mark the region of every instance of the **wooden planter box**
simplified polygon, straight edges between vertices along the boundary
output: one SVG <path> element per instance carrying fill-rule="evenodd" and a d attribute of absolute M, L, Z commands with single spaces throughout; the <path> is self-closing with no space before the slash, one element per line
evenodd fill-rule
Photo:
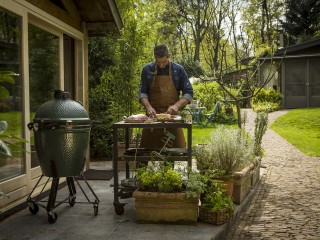
<path fill-rule="evenodd" d="M 144 223 L 166 223 L 187 224 L 196 223 L 198 218 L 198 208 L 199 198 L 195 198 L 191 199 L 186 198 L 186 193 L 170 193 L 148 192 L 137 191 L 132 194 L 135 199 L 136 217 L 137 222 Z"/>
<path fill-rule="evenodd" d="M 259 179 L 260 175 L 260 167 L 259 160 L 255 160 L 255 161 L 241 171 L 239 172 L 235 172 L 233 176 L 234 183 L 233 188 L 233 200 L 235 204 L 240 204 L 248 194 L 251 190 L 254 185 L 256 184 Z"/>

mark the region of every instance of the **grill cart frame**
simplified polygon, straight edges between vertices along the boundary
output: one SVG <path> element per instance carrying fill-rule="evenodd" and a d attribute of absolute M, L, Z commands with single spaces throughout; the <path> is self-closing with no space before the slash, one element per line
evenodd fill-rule
<path fill-rule="evenodd" d="M 192 168 L 192 123 L 182 122 L 171 122 L 139 123 L 127 123 L 122 121 L 113 124 L 113 159 L 114 181 L 113 187 L 114 189 L 114 200 L 113 204 L 117 215 L 122 215 L 124 212 L 124 207 L 126 204 L 119 201 L 119 198 L 126 198 L 131 197 L 136 187 L 124 187 L 119 183 L 118 168 L 118 161 L 126 161 L 126 178 L 129 179 L 130 173 L 130 167 L 128 163 L 130 161 L 149 161 L 154 159 L 154 156 L 149 155 L 147 156 L 135 156 L 123 154 L 119 156 L 118 153 L 118 130 L 123 129 L 125 130 L 125 149 L 129 149 L 129 136 L 130 138 L 129 130 L 135 128 L 147 129 L 158 128 L 162 128 L 166 129 L 171 128 L 183 128 L 187 129 L 187 149 L 182 148 L 180 152 L 186 152 L 186 154 L 176 155 L 168 155 L 167 158 L 168 161 L 187 161 L 188 166 Z M 159 158 L 155 158 L 159 161 L 162 160 Z"/>
<path fill-rule="evenodd" d="M 100 200 L 99 199 L 88 182 L 85 178 L 82 170 L 79 175 L 84 181 L 88 188 L 89 188 L 95 199 L 91 201 L 76 177 L 66 177 L 67 184 L 69 191 L 69 196 L 60 202 L 56 202 L 57 192 L 58 192 L 60 177 L 49 177 L 46 181 L 39 194 L 33 198 L 32 195 L 44 176 L 43 173 L 32 190 L 27 199 L 27 203 L 29 207 L 29 211 L 34 215 L 38 213 L 40 207 L 46 209 L 48 217 L 48 223 L 55 223 L 58 217 L 57 214 L 53 210 L 62 204 L 68 202 L 70 206 L 74 206 L 76 202 L 77 193 L 75 183 L 76 182 L 78 187 L 84 195 L 88 202 L 81 202 L 77 201 L 77 203 L 88 203 L 93 204 L 94 212 L 94 216 L 98 216 L 98 208 Z M 40 197 L 50 180 L 52 179 L 49 197 L 47 201 L 40 200 Z M 42 204 L 47 203 L 47 205 Z"/>

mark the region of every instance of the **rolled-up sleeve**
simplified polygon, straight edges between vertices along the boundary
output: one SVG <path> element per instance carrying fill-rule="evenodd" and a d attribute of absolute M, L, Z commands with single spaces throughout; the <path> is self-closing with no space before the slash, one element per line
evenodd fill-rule
<path fill-rule="evenodd" d="M 141 98 L 148 98 L 149 86 L 148 88 L 147 78 L 148 66 L 145 66 L 142 71 L 141 76 L 139 88 L 139 102 Z"/>
<path fill-rule="evenodd" d="M 193 97 L 193 89 L 188 77 L 187 73 L 186 72 L 182 66 L 179 66 L 179 78 L 180 84 L 179 82 L 180 90 L 181 92 L 182 90 L 182 95 L 181 97 L 186 99 L 190 102 L 192 101 Z"/>

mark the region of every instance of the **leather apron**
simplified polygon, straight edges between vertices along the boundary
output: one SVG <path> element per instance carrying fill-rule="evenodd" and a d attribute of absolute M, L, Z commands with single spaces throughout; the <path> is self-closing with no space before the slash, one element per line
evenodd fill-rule
<path fill-rule="evenodd" d="M 149 90 L 149 95 L 148 99 L 151 106 L 155 109 L 157 113 L 166 113 L 168 107 L 176 103 L 179 99 L 177 92 L 172 80 L 172 71 L 171 62 L 169 62 L 169 75 L 161 75 L 159 76 L 155 75 Z M 167 147 L 178 148 L 186 148 L 186 143 L 183 132 L 181 128 L 167 128 L 169 129 L 161 128 L 155 128 L 151 129 L 143 129 L 142 131 L 141 142 L 140 147 L 144 148 L 153 149 L 160 149 L 164 146 L 164 142 L 160 140 L 166 136 L 163 132 L 168 131 L 174 135 L 175 137 L 171 146 L 167 145 Z M 157 72 L 157 65 L 156 70 Z"/>

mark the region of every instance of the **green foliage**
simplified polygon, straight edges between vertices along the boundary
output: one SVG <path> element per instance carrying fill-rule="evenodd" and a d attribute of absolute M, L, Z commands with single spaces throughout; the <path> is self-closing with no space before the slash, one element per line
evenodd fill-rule
<path fill-rule="evenodd" d="M 93 127 L 91 138 L 91 150 L 95 156 L 99 156 L 110 157 L 112 146 L 111 122 L 122 120 L 123 116 L 128 116 L 139 111 L 138 94 L 139 78 L 141 73 L 142 65 L 141 61 L 146 46 L 145 42 L 147 28 L 142 28 L 143 22 L 142 16 L 137 8 L 142 7 L 129 4 L 125 1 L 119 1 L 119 9 L 122 13 L 125 27 L 122 31 L 121 37 L 109 35 L 99 38 L 95 38 L 90 41 L 89 50 L 89 56 L 90 92 L 89 96 L 90 104 L 90 117 L 95 120 L 99 120 L 103 122 L 103 126 L 99 126 Z"/>
<path fill-rule="evenodd" d="M 90 118 L 101 123 L 93 124 L 91 129 L 90 136 L 90 156 L 97 158 L 110 158 L 112 155 L 112 140 L 113 142 L 112 133 L 112 128 L 113 116 L 109 108 L 108 94 L 107 87 L 103 84 L 98 84 L 95 88 L 91 88 L 89 92 L 90 99 L 89 104 L 89 112 Z"/>
<path fill-rule="evenodd" d="M 136 169 L 136 173 L 135 175 L 139 182 L 139 190 L 143 191 L 160 192 L 169 193 L 180 192 L 185 191 L 188 198 L 193 198 L 197 197 L 200 193 L 204 191 L 205 187 L 203 182 L 202 177 L 198 172 L 193 171 L 189 168 L 184 168 L 174 169 L 172 164 L 163 162 L 151 162 L 147 166 L 140 168 Z"/>
<path fill-rule="evenodd" d="M 207 187 L 201 199 L 201 206 L 208 208 L 213 212 L 216 212 L 222 209 L 227 209 L 232 211 L 233 212 L 235 211 L 235 207 L 231 197 L 227 195 L 224 185 L 223 187 L 223 182 L 218 180 L 213 180 L 211 175 L 209 174 L 210 175 L 206 175 L 206 185 Z"/>
<path fill-rule="evenodd" d="M 199 61 L 194 61 L 191 57 L 187 57 L 187 58 L 178 59 L 176 62 L 183 66 L 186 71 L 188 76 L 191 77 L 198 77 L 203 76 L 205 72 Z"/>
<path fill-rule="evenodd" d="M 290 111 L 286 114 L 276 119 L 274 123 L 271 125 L 271 129 L 278 133 L 282 137 L 285 139 L 304 153 L 309 156 L 315 156 L 320 157 L 320 120 L 320 108 L 307 108 L 305 109 L 295 109 Z"/>
<path fill-rule="evenodd" d="M 96 158 L 106 158 L 111 161 L 112 151 L 112 146 L 113 142 L 112 133 L 112 119 L 108 119 L 106 116 L 106 119 L 101 121 L 101 123 L 97 124 L 93 124 L 92 129 L 91 127 L 90 138 L 91 138 L 90 143 L 90 153 L 91 157 Z"/>
<path fill-rule="evenodd" d="M 30 94 L 30 107 L 32 112 L 34 112 L 45 102 L 52 100 L 53 91 L 58 89 L 59 77 L 59 42 L 58 38 L 54 35 L 46 31 L 31 24 L 30 23 L 28 27 L 29 61 L 29 78 L 30 88 L 29 86 Z"/>
<path fill-rule="evenodd" d="M 210 138 L 207 144 L 201 145 L 194 148 L 193 155 L 195 157 L 197 164 L 199 163 L 198 169 L 202 172 L 208 170 L 215 170 L 218 175 L 223 176 L 231 176 L 234 172 L 242 170 L 249 163 L 254 159 L 253 148 L 253 142 L 248 135 L 239 129 L 227 129 L 225 126 L 219 125 L 216 130 L 211 132 Z"/>
<path fill-rule="evenodd" d="M 215 104 L 217 101 L 222 99 L 223 97 L 223 92 L 218 83 L 214 82 L 211 82 L 207 83 L 202 83 L 195 85 L 193 85 L 194 93 L 194 99 L 200 100 L 200 105 L 206 107 L 207 112 L 209 112 L 213 111 Z"/>
<path fill-rule="evenodd" d="M 14 84 L 14 80 L 13 77 L 14 73 L 10 71 L 0 71 L 0 99 L 3 99 L 9 97 L 9 93 L 5 86 L 3 84 L 7 83 L 12 84 Z"/>
<path fill-rule="evenodd" d="M 187 190 L 186 195 L 187 193 L 187 198 L 195 198 L 200 194 L 204 192 L 207 188 L 207 186 L 202 175 L 197 172 L 194 171 L 190 168 L 185 168 L 184 171 L 184 177 L 185 175 L 184 181 Z"/>
<path fill-rule="evenodd" d="M 21 157 L 24 150 L 23 143 L 24 143 L 28 142 L 23 138 L 19 136 L 21 132 L 21 112 L 17 112 L 12 111 L 8 112 L 0 113 L 0 119 L 5 119 L 5 121 L 0 121 L 0 140 L 9 148 L 11 153 L 13 157 Z M 5 153 L 6 156 L 11 157 L 10 155 L 6 154 Z"/>
<path fill-rule="evenodd" d="M 259 57 L 266 53 L 270 53 L 275 51 L 277 47 L 276 48 L 277 39 L 279 34 L 279 30 L 278 19 L 282 18 L 283 12 L 283 0 L 269 0 L 263 1 L 263 5 L 260 0 L 251 0 L 246 4 L 244 4 L 244 8 L 242 11 L 241 17 L 243 21 L 242 26 L 248 38 L 248 43 L 252 46 L 254 51 L 253 55 Z"/>
<path fill-rule="evenodd" d="M 262 156 L 263 152 L 262 151 L 262 145 L 261 147 L 262 142 L 262 138 L 266 131 L 268 126 L 268 113 L 264 112 L 258 112 L 255 121 L 254 140 L 254 154 L 257 156 Z"/>
<path fill-rule="evenodd" d="M 200 105 L 206 107 L 205 111 L 201 112 L 201 114 L 208 113 L 212 113 L 214 110 L 215 105 L 218 100 L 220 103 L 220 107 L 221 111 L 218 112 L 215 122 L 229 124 L 235 123 L 237 121 L 236 117 L 232 114 L 229 114 L 226 110 L 231 109 L 234 107 L 231 103 L 224 101 L 222 101 L 226 99 L 225 94 L 223 90 L 219 85 L 218 83 L 214 82 L 203 82 L 205 83 L 200 83 L 196 85 L 193 85 L 194 93 L 194 99 L 196 99 L 200 101 Z M 232 92 L 236 91 L 231 89 L 230 91 Z"/>
<path fill-rule="evenodd" d="M 283 95 L 279 92 L 271 88 L 267 90 L 266 90 L 262 88 L 260 89 L 256 89 L 254 95 L 252 99 L 252 107 L 254 111 L 259 112 L 259 111 L 272 112 L 280 109 L 281 105 L 281 102 L 283 98 Z"/>
<path fill-rule="evenodd" d="M 107 70 L 110 66 L 118 65 L 118 60 L 116 57 L 116 52 L 115 44 L 117 39 L 115 34 L 109 34 L 104 37 L 89 37 L 88 53 L 89 63 L 88 69 L 89 75 L 89 87 L 94 88 L 101 83 L 100 79 L 103 74 L 103 72 Z M 90 95 L 90 102 L 92 97 L 95 95 Z"/>
<path fill-rule="evenodd" d="M 319 2 L 316 0 L 298 1 L 300 0 L 286 0 L 285 3 L 286 10 L 285 15 L 285 20 L 279 19 L 285 32 L 289 36 L 290 44 L 295 43 L 299 40 L 305 41 L 311 39 L 317 32 L 319 35 L 320 29 L 319 25 L 320 21 L 319 19 L 320 9 Z"/>
<path fill-rule="evenodd" d="M 179 172 L 174 170 L 170 164 L 165 164 L 162 162 L 159 164 L 153 163 L 144 167 L 136 170 L 137 173 L 136 176 L 139 182 L 139 189 L 143 191 L 163 192 L 167 193 L 174 192 L 178 192 L 182 190 L 182 178 Z"/>

